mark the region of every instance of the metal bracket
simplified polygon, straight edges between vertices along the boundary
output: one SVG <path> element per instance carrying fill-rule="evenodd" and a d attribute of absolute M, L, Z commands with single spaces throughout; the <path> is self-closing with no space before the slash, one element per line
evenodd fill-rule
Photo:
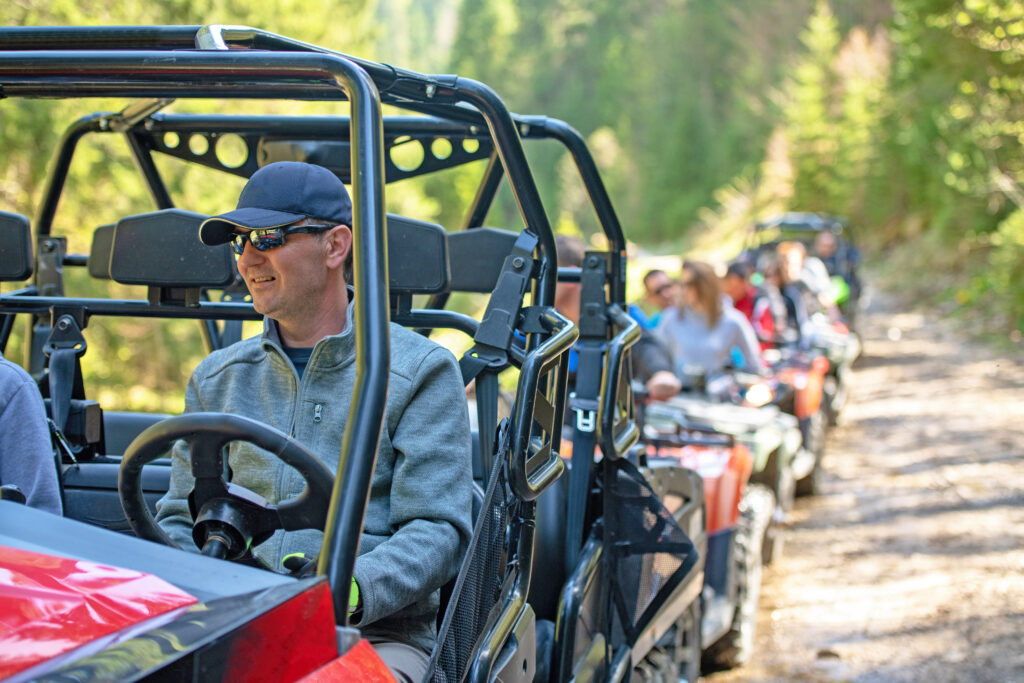
<path fill-rule="evenodd" d="M 571 408 L 576 414 L 576 429 L 582 432 L 591 433 L 595 431 L 597 424 L 597 401 L 593 400 L 579 398 L 574 391 L 569 394 L 569 404 Z"/>
<path fill-rule="evenodd" d="M 48 236 L 40 240 L 38 247 L 38 261 L 36 271 L 36 285 L 40 296 L 49 297 L 58 297 L 64 295 L 63 278 L 63 264 L 67 246 L 67 239 L 63 237 L 54 237 Z"/>
<path fill-rule="evenodd" d="M 81 311 L 71 313 L 54 310 L 51 330 L 48 338 L 43 347 L 43 352 L 50 357 L 55 350 L 70 349 L 75 351 L 76 356 L 81 356 L 87 350 L 87 343 L 81 331 L 85 321 L 80 321 Z"/>
<path fill-rule="evenodd" d="M 151 98 L 131 104 L 119 113 L 106 116 L 100 119 L 99 124 L 101 130 L 110 130 L 116 132 L 126 132 L 145 119 L 168 106 L 176 100 L 172 98 Z"/>

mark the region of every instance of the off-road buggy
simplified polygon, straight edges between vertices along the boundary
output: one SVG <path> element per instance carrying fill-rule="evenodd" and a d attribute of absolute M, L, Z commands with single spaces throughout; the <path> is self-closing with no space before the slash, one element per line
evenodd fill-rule
<path fill-rule="evenodd" d="M 788 212 L 755 224 L 748 237 L 744 256 L 752 263 L 756 263 L 761 255 L 772 250 L 782 241 L 793 240 L 802 242 L 810 255 L 815 255 L 814 242 L 820 233 L 829 233 L 834 239 L 835 251 L 827 256 L 819 255 L 833 280 L 834 297 L 849 327 L 855 328 L 861 304 L 862 284 L 859 272 L 861 256 L 846 218 L 822 213 Z"/>
<path fill-rule="evenodd" d="M 833 298 L 842 316 L 841 320 L 820 319 L 801 334 L 806 338 L 776 339 L 781 347 L 798 345 L 802 351 L 819 353 L 830 361 L 824 390 L 826 416 L 829 424 L 835 424 L 848 396 L 848 381 L 850 369 L 863 350 L 856 328 L 862 304 L 862 284 L 858 271 L 860 253 L 853 241 L 850 228 L 845 218 L 817 213 L 789 212 L 756 224 L 751 231 L 741 258 L 755 267 L 773 261 L 776 247 L 783 241 L 796 241 L 804 245 L 809 256 L 815 256 L 814 243 L 820 234 L 830 235 L 835 250 L 830 256 L 820 258 L 831 277 Z"/>
<path fill-rule="evenodd" d="M 347 596 L 383 417 L 388 371 L 387 319 L 418 329 L 451 328 L 474 338 L 461 363 L 466 380 L 476 379 L 479 434 L 474 465 L 480 484 L 477 519 L 470 550 L 457 579 L 448 585 L 430 677 L 434 680 L 622 680 L 660 646 L 689 610 L 699 554 L 678 523 L 697 533 L 703 528 L 698 483 L 680 473 L 679 484 L 631 465 L 626 457 L 635 434 L 621 356 L 630 327 L 619 324 L 597 384 L 601 389 L 596 436 L 604 446 L 601 464 L 588 463 L 600 490 L 581 517 L 575 562 L 560 560 L 568 576 L 557 597 L 542 607 L 530 589 L 540 553 L 538 499 L 558 482 L 565 467 L 559 456 L 567 355 L 579 332 L 551 306 L 556 276 L 554 239 L 519 141 L 532 122 L 511 115 L 494 91 L 470 79 L 419 74 L 330 52 L 257 29 L 210 27 L 0 29 L 0 86 L 5 97 L 130 97 L 138 100 L 118 113 L 101 113 L 76 121 L 62 137 L 34 223 L 35 255 L 25 240 L 26 221 L 13 216 L 5 230 L 3 261 L 10 280 L 25 280 L 25 257 L 36 266 L 33 284 L 0 296 L 0 345 L 7 346 L 16 317 L 31 318 L 26 364 L 41 380 L 65 446 L 61 464 L 67 520 L 0 502 L 3 545 L 153 574 L 186 595 L 154 622 L 148 613 L 69 645 L 59 658 L 49 652 L 20 670 L 21 678 L 44 678 L 89 670 L 93 678 L 215 680 L 260 671 L 278 680 L 371 680 L 382 668 L 356 630 L 347 627 Z M 79 367 L 90 319 L 99 316 L 200 320 L 208 351 L 240 338 L 239 321 L 257 318 L 234 284 L 230 257 L 199 245 L 194 231 L 202 216 L 177 208 L 153 158 L 161 154 L 245 178 L 270 160 L 314 160 L 351 184 L 354 205 L 357 384 L 337 475 L 326 474 L 283 437 L 226 415 L 180 417 L 108 411 L 88 397 Z M 129 526 L 141 537 L 159 538 L 150 507 L 166 488 L 169 467 L 158 457 L 163 447 L 180 436 L 190 440 L 210 483 L 205 522 L 241 546 L 275 527 L 315 526 L 325 530 L 316 578 L 297 579 L 155 545 L 110 530 Z M 80 139 L 105 134 L 123 135 L 158 210 L 96 229 L 90 254 L 71 254 L 51 228 L 72 157 Z M 434 223 L 385 214 L 384 184 L 480 159 L 490 161 L 462 231 L 449 233 Z M 220 445 L 237 437 L 274 451 L 307 477 L 309 495 L 274 507 L 241 502 L 221 480 Z M 175 99 L 349 100 L 351 115 L 318 117 L 230 116 L 161 113 Z M 89 274 L 145 287 L 146 299 L 87 299 L 64 292 L 64 268 L 88 268 Z M 526 228 L 516 231 L 481 228 L 501 176 L 506 175 Z M 452 291 L 488 294 L 481 321 L 438 306 Z M 519 371 L 511 417 L 497 421 L 497 374 L 510 367 Z M 230 166 L 217 157 L 217 139 L 229 133 L 242 137 L 248 150 L 243 163 Z M 413 169 L 394 163 L 394 149 L 410 143 L 424 147 L 423 161 Z M 625 273 L 621 250 L 608 256 L 611 288 L 616 291 Z M 413 112 L 415 116 L 383 117 L 382 102 Z M 537 626 L 540 611 L 558 616 L 557 626 Z M 452 142 L 448 155 L 433 152 L 438 138 Z M 412 307 L 416 295 L 433 297 L 427 308 Z M 206 150 L 180 141 L 205 139 Z M 670 513 L 656 494 L 674 502 Z"/>

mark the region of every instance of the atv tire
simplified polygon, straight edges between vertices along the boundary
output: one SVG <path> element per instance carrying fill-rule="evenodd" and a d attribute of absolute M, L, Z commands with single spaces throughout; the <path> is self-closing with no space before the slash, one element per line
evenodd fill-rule
<path fill-rule="evenodd" d="M 762 543 L 771 520 L 774 507 L 774 495 L 761 485 L 751 485 L 740 502 L 740 516 L 734 541 L 733 565 L 737 583 L 736 609 L 729 631 L 706 650 L 703 660 L 706 670 L 715 670 L 735 668 L 749 661 L 753 653 L 762 574 Z"/>
<path fill-rule="evenodd" d="M 815 495 L 820 493 L 822 480 L 828 418 L 823 410 L 819 410 L 807 420 L 803 436 L 805 445 L 815 456 L 815 464 L 813 469 L 805 478 L 796 481 L 795 494 L 799 497 Z"/>
<path fill-rule="evenodd" d="M 701 629 L 702 615 L 700 598 L 694 600 L 676 624 L 633 670 L 630 680 L 636 683 L 694 683 L 699 679 L 701 660 Z"/>
<path fill-rule="evenodd" d="M 702 646 L 701 636 L 702 614 L 701 602 L 699 598 L 694 600 L 684 616 L 677 625 L 679 633 L 675 659 L 678 665 L 678 674 L 676 679 L 680 682 L 694 683 L 700 679 Z"/>

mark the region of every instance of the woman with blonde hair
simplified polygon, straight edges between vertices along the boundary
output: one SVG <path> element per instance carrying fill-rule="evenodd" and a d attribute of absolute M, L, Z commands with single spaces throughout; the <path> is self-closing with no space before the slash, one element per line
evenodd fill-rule
<path fill-rule="evenodd" d="M 764 369 L 755 333 L 746 317 L 730 305 L 724 305 L 720 281 L 711 266 L 702 262 L 685 260 L 681 277 L 682 295 L 679 304 L 665 311 L 655 331 L 672 352 L 677 373 L 683 376 L 692 374 L 695 368 L 709 375 L 733 364 L 733 349 L 737 348 L 742 356 L 741 368 L 758 373 Z"/>

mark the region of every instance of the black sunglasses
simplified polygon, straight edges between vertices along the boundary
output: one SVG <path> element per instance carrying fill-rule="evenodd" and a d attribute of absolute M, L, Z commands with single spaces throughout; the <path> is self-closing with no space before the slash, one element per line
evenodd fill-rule
<path fill-rule="evenodd" d="M 253 229 L 245 233 L 236 232 L 231 235 L 231 242 L 234 252 L 239 255 L 243 254 L 246 243 L 251 243 L 258 251 L 265 251 L 283 246 L 287 235 L 306 233 L 316 233 L 328 230 L 336 226 L 331 224 L 314 224 L 310 225 L 288 226 L 260 229 Z"/>

